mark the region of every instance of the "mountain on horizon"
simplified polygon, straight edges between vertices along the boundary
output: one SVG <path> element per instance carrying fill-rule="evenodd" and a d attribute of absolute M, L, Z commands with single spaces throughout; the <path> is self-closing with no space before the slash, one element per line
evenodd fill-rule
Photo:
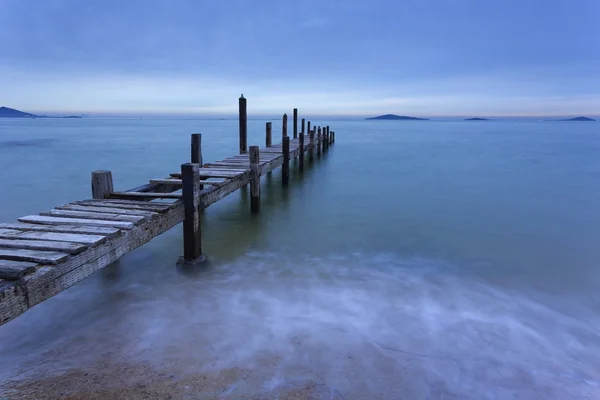
<path fill-rule="evenodd" d="M 384 114 L 386 115 L 382 115 L 375 117 L 364 118 L 366 119 L 364 120 L 429 120 L 426 118 L 422 118 L 406 116 L 400 116 L 393 114 Z"/>
<path fill-rule="evenodd" d="M 2 106 L 1 108 L 0 106 L 0 118 L 36 118 L 40 116 L 38 116 L 34 114 L 24 112 L 14 109 Z"/>

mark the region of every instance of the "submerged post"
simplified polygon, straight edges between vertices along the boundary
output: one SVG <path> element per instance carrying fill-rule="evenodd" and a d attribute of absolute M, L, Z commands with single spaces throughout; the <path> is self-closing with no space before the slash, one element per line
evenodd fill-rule
<path fill-rule="evenodd" d="M 267 122 L 266 125 L 266 147 L 271 147 L 272 145 L 272 122 Z"/>
<path fill-rule="evenodd" d="M 199 205 L 200 183 L 200 179 L 199 164 L 193 163 L 187 163 L 181 165 L 182 187 L 182 195 L 184 206 L 184 219 L 183 224 L 184 246 L 184 256 L 182 261 L 186 262 L 195 261 L 202 258 L 201 228 L 200 221 Z"/>
<path fill-rule="evenodd" d="M 299 156 L 298 154 L 299 162 L 299 171 L 303 171 L 304 167 L 304 160 L 305 156 L 304 151 L 304 132 L 301 132 L 300 136 L 299 137 Z"/>
<path fill-rule="evenodd" d="M 304 135 L 306 133 L 305 128 L 305 118 L 302 118 L 301 123 L 301 134 Z"/>
<path fill-rule="evenodd" d="M 310 138 L 310 147 L 309 160 L 312 162 L 314 158 L 314 147 L 315 132 L 313 127 L 313 130 L 309 132 Z M 310 122 L 309 123 L 310 125 Z"/>
<path fill-rule="evenodd" d="M 250 166 L 250 185 L 251 207 L 251 212 L 255 213 L 259 211 L 260 203 L 260 171 L 259 150 L 259 146 L 250 146 L 249 150 Z"/>
<path fill-rule="evenodd" d="M 283 115 L 282 126 L 282 138 L 287 136 L 287 114 L 285 114 Z"/>
<path fill-rule="evenodd" d="M 326 146 L 329 147 L 330 141 L 330 128 L 328 125 L 326 128 L 326 140 L 327 138 L 326 142 Z"/>
<path fill-rule="evenodd" d="M 299 109 L 295 108 L 293 110 L 293 137 L 295 140 L 298 136 L 298 110 Z"/>
<path fill-rule="evenodd" d="M 112 192 L 114 192 L 113 184 L 113 180 L 111 171 L 103 170 L 93 171 L 91 175 L 91 179 L 92 195 L 93 199 L 105 199 L 109 197 Z"/>
<path fill-rule="evenodd" d="M 239 99 L 239 142 L 240 154 L 247 154 L 247 102 L 242 93 Z"/>
<path fill-rule="evenodd" d="M 284 186 L 288 185 L 289 181 L 289 164 L 290 156 L 289 151 L 290 139 L 287 135 L 283 139 L 282 145 L 283 149 L 283 154 L 282 177 L 282 183 Z"/>
<path fill-rule="evenodd" d="M 332 135 L 332 143 L 336 142 L 335 141 L 335 133 L 333 130 Z"/>
<path fill-rule="evenodd" d="M 326 137 L 326 127 L 323 127 L 322 132 L 322 144 L 321 142 L 322 148 L 322 149 L 323 154 L 326 150 L 326 146 L 327 142 Z"/>
<path fill-rule="evenodd" d="M 311 131 L 311 123 L 309 120 L 307 123 L 307 134 L 310 135 Z"/>

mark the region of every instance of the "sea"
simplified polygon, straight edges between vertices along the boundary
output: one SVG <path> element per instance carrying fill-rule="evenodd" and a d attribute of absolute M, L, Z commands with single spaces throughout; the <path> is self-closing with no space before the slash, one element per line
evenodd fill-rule
<path fill-rule="evenodd" d="M 336 143 L 299 173 L 296 160 L 291 163 L 290 185 L 282 188 L 280 170 L 261 177 L 261 213 L 250 214 L 249 190 L 241 190 L 202 211 L 203 249 L 210 262 L 198 267 L 178 267 L 175 262 L 182 253 L 182 229 L 179 225 L 81 282 L 0 327 L 0 398 L 22 399 L 138 399 L 600 399 L 600 125 L 595 122 L 555 122 L 531 120 L 464 121 L 373 121 L 320 118 L 312 118 L 313 125 L 330 126 L 336 133 Z M 178 171 L 190 156 L 190 133 L 201 133 L 204 161 L 222 159 L 238 151 L 238 120 L 178 119 L 82 119 L 0 119 L 0 222 L 6 222 L 91 196 L 90 175 L 92 170 L 111 169 L 117 190 L 126 190 Z M 265 119 L 250 119 L 248 144 L 264 145 Z M 281 120 L 273 120 L 274 139 L 281 131 Z"/>

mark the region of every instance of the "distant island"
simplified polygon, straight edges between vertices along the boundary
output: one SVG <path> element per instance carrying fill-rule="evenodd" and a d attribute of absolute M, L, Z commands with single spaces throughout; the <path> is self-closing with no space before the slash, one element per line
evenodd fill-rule
<path fill-rule="evenodd" d="M 74 118 L 78 119 L 79 118 L 84 118 L 81 116 L 74 116 L 52 117 L 48 117 L 44 115 L 37 115 L 6 107 L 2 106 L 0 109 L 0 118 Z"/>
<path fill-rule="evenodd" d="M 365 118 L 365 120 L 429 120 L 426 118 L 422 118 L 406 116 L 400 116 L 393 114 L 387 114 L 375 117 Z"/>
<path fill-rule="evenodd" d="M 473 117 L 475 118 L 468 118 L 464 120 L 466 121 L 488 121 L 489 119 L 477 117 Z"/>
<path fill-rule="evenodd" d="M 574 117 L 576 118 L 565 119 L 557 120 L 560 121 L 595 121 L 594 119 L 585 117 Z"/>
<path fill-rule="evenodd" d="M 14 109 L 6 107 L 2 106 L 4 107 L 0 107 L 0 118 L 35 118 L 39 117 L 37 115 L 24 112 Z"/>

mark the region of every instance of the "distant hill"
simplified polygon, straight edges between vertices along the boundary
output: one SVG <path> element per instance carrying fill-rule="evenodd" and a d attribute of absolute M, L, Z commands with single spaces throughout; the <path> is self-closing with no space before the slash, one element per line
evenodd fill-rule
<path fill-rule="evenodd" d="M 393 114 L 387 114 L 375 117 L 365 118 L 365 120 L 428 120 L 427 118 L 423 118 L 404 116 L 400 116 Z"/>
<path fill-rule="evenodd" d="M 489 119 L 477 117 L 473 117 L 475 118 L 468 118 L 464 120 L 466 121 L 488 121 Z"/>
<path fill-rule="evenodd" d="M 595 121 L 595 120 L 590 118 L 584 117 L 574 117 L 576 118 L 565 119 L 557 120 L 560 121 Z"/>
<path fill-rule="evenodd" d="M 0 118 L 34 118 L 38 117 L 37 115 L 23 112 L 18 110 L 6 107 L 2 106 L 4 107 L 0 107 Z"/>

